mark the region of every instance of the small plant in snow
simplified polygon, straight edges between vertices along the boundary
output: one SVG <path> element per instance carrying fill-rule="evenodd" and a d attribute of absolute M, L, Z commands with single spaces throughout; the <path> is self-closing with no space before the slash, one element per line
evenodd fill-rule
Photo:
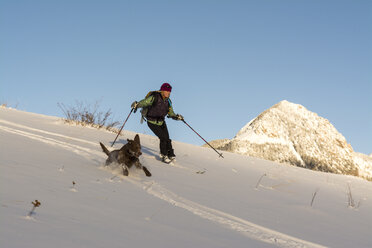
<path fill-rule="evenodd" d="M 75 189 L 76 183 L 75 181 L 72 181 L 72 186 L 70 190 L 74 192 L 78 192 L 77 191 L 76 187 Z"/>
<path fill-rule="evenodd" d="M 348 198 L 348 207 L 351 208 L 358 209 L 360 206 L 360 202 L 361 204 L 360 200 L 358 203 L 355 203 L 351 190 L 350 184 L 348 184 L 348 190 L 347 194 Z"/>
<path fill-rule="evenodd" d="M 196 172 L 196 174 L 204 174 L 206 171 L 205 167 L 204 169 Z"/>
<path fill-rule="evenodd" d="M 311 202 L 312 203 L 310 204 L 312 208 L 313 204 L 313 203 L 317 194 L 317 193 L 319 190 L 320 189 L 316 189 L 316 190 L 313 194 Z"/>
<path fill-rule="evenodd" d="M 261 181 L 262 180 L 265 175 L 266 177 L 266 173 L 262 175 L 259 179 L 257 183 L 255 188 L 258 189 L 259 186 Z"/>
<path fill-rule="evenodd" d="M 29 212 L 28 217 L 32 217 L 30 216 L 33 215 L 36 208 L 40 206 L 41 204 L 38 200 L 34 200 L 36 201 L 32 202 L 33 206 L 32 210 Z"/>

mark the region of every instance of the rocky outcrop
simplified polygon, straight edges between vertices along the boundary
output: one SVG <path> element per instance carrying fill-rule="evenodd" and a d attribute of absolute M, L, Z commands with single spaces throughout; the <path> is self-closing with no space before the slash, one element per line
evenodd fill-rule
<path fill-rule="evenodd" d="M 361 176 L 368 179 L 372 179 L 372 163 L 370 157 L 357 156 L 342 134 L 338 132 L 334 126 L 326 119 L 321 117 L 298 104 L 291 103 L 287 101 L 282 101 L 261 114 L 242 128 L 232 140 L 218 140 L 210 142 L 218 149 L 261 158 L 269 160 L 298 166 L 320 171 L 358 176 Z"/>

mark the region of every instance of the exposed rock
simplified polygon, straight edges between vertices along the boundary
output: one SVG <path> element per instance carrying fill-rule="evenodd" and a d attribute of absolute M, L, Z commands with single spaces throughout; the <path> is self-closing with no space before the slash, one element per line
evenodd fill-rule
<path fill-rule="evenodd" d="M 232 140 L 218 140 L 210 142 L 218 149 L 224 150 L 274 161 L 298 166 L 320 171 L 359 176 L 372 180 L 372 159 L 366 155 L 365 156 L 357 156 L 342 134 L 338 132 L 334 126 L 326 119 L 321 117 L 298 104 L 291 103 L 287 101 L 281 101 L 261 114 L 242 128 Z"/>

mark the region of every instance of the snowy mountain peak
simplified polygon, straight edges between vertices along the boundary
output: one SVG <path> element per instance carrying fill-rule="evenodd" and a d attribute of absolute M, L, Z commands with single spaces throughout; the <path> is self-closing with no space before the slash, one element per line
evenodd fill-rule
<path fill-rule="evenodd" d="M 329 126 L 329 121 L 323 118 L 320 118 L 317 114 L 307 110 L 306 108 L 299 104 L 292 103 L 285 100 L 283 100 L 262 113 L 260 115 L 250 122 L 239 131 L 236 136 L 235 139 L 243 140 L 250 139 L 253 133 L 260 135 L 268 136 L 270 138 L 276 138 L 286 136 L 287 139 L 290 134 L 288 133 L 292 124 L 296 126 L 303 125 L 307 126 L 316 124 L 318 126 Z M 277 131 L 272 133 L 268 133 L 267 134 L 268 130 Z M 333 132 L 337 132 L 334 128 Z"/>
<path fill-rule="evenodd" d="M 286 100 L 283 100 L 281 101 L 272 107 L 273 108 L 279 108 L 285 110 L 289 110 L 291 109 L 293 111 L 299 110 L 305 108 L 302 105 L 293 103 Z"/>
<path fill-rule="evenodd" d="M 287 163 L 316 170 L 341 174 L 347 174 L 372 178 L 372 162 L 357 159 L 351 145 L 347 143 L 345 137 L 340 133 L 336 129 L 328 120 L 308 110 L 302 105 L 283 100 L 262 113 L 242 128 L 230 142 L 214 142 L 219 149 L 231 151 L 237 153 L 258 157 L 278 162 Z"/>

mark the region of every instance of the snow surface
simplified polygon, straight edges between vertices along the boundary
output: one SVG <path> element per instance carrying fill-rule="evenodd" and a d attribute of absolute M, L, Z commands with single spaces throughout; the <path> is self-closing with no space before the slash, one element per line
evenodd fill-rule
<path fill-rule="evenodd" d="M 111 247 L 278 247 L 372 247 L 372 183 L 360 178 L 349 176 L 323 173 L 226 152 L 223 160 L 210 149 L 177 142 L 173 142 L 178 159 L 175 165 L 166 165 L 157 160 L 158 142 L 156 137 L 140 134 L 143 154 L 140 161 L 154 174 L 149 178 L 141 171 L 131 168 L 129 177 L 121 176 L 118 167 L 103 167 L 106 157 L 97 143 L 101 141 L 109 146 L 115 137 L 113 133 L 86 127 L 65 125 L 60 119 L 0 107 L 0 197 L 1 201 L 0 222 L 0 243 L 3 248 L 36 247 Z M 129 138 L 133 138 L 136 133 L 125 131 L 115 146 L 119 147 Z M 41 206 L 35 209 L 34 214 L 28 216 L 34 200 L 41 201 Z"/>

